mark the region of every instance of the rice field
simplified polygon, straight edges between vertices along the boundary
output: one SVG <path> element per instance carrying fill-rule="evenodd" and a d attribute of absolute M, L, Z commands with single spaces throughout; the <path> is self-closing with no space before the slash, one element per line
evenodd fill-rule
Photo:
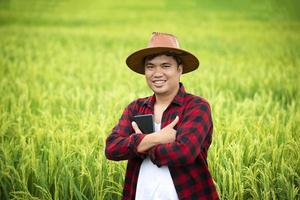
<path fill-rule="evenodd" d="M 300 58 L 300 18 L 297 1 L 214 1 L 136 1 L 69 1 L 0 0 L 0 199 L 33 199 L 72 199 L 85 200 L 120 199 L 122 191 L 126 162 L 114 162 L 106 160 L 104 153 L 105 139 L 117 121 L 126 105 L 136 98 L 152 95 L 151 91 L 147 86 L 143 76 L 134 73 L 126 67 L 125 60 L 130 53 L 146 46 L 152 31 L 157 31 L 173 33 L 178 37 L 182 47 L 194 53 L 199 57 L 201 64 L 199 69 L 193 73 L 184 75 L 182 79 L 187 91 L 206 98 L 212 106 L 214 125 L 213 142 L 209 151 L 208 163 L 221 199 L 300 199 L 300 94 L 299 90 Z"/>

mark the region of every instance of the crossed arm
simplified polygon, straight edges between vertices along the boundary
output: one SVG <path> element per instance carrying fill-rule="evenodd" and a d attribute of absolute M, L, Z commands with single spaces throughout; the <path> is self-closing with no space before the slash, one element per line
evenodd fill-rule
<path fill-rule="evenodd" d="M 155 132 L 151 134 L 147 134 L 138 145 L 137 147 L 137 151 L 140 153 L 144 153 L 145 152 L 151 148 L 159 144 L 165 144 L 175 142 L 176 136 L 176 131 L 174 128 L 177 123 L 178 123 L 179 119 L 179 118 L 177 115 L 176 118 L 168 125 L 159 131 Z M 136 134 L 137 133 L 142 133 L 139 128 L 135 122 L 132 122 L 132 126 Z"/>
<path fill-rule="evenodd" d="M 124 160 L 136 157 L 144 157 L 149 156 L 153 163 L 159 166 L 164 165 L 184 165 L 193 162 L 200 153 L 201 149 L 202 149 L 206 139 L 210 140 L 211 135 L 212 123 L 210 112 L 210 108 L 207 103 L 203 103 L 200 105 L 195 105 L 195 107 L 189 109 L 182 118 L 179 124 L 179 117 L 177 117 L 169 124 L 159 131 L 146 135 L 141 133 L 135 123 L 128 122 L 129 109 L 126 108 L 117 126 L 113 130 L 112 134 L 107 139 L 105 152 L 108 159 L 117 160 Z M 177 131 L 173 128 L 178 122 Z"/>

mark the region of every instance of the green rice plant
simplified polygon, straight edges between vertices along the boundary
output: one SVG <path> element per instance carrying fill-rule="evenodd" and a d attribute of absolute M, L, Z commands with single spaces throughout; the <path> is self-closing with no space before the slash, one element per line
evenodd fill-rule
<path fill-rule="evenodd" d="M 135 98 L 152 95 L 142 76 L 131 72 L 125 65 L 125 58 L 134 50 L 145 47 L 152 31 L 172 32 L 177 36 L 183 48 L 191 50 L 200 58 L 200 68 L 192 74 L 183 75 L 182 80 L 188 92 L 205 97 L 211 103 L 214 125 L 213 141 L 209 151 L 208 164 L 218 190 L 221 199 L 300 199 L 300 126 L 299 85 L 300 17 L 297 9 L 298 3 L 294 1 L 267 1 L 255 2 L 249 1 L 213 2 L 204 0 L 198 1 L 117 1 L 108 2 L 100 1 L 28 1 L 13 0 L 0 2 L 0 199 L 120 199 L 122 192 L 126 162 L 109 162 L 104 155 L 105 140 L 126 106 Z"/>

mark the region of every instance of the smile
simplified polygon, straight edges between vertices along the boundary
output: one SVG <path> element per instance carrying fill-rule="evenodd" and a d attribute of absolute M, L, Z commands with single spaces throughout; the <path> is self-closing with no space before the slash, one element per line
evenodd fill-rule
<path fill-rule="evenodd" d="M 166 80 L 156 80 L 151 82 L 155 83 L 153 84 L 162 84 L 166 82 Z"/>

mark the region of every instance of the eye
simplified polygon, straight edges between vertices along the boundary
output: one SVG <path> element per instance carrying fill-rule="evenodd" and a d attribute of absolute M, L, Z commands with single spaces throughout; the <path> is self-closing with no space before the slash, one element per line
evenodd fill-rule
<path fill-rule="evenodd" d="M 144 67 L 148 70 L 150 70 L 154 68 L 153 65 L 147 65 Z"/>
<path fill-rule="evenodd" d="M 172 65 L 163 65 L 162 67 L 167 69 L 168 68 L 172 67 L 170 66 Z"/>

